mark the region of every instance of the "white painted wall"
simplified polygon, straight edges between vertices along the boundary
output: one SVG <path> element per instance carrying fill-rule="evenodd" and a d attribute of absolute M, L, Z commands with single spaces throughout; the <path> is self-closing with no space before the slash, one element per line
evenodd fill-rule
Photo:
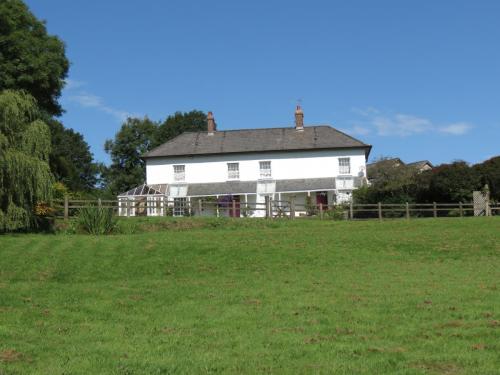
<path fill-rule="evenodd" d="M 174 178 L 173 165 L 180 164 L 185 165 L 185 183 L 199 183 L 222 182 L 228 181 L 228 174 L 227 163 L 239 162 L 240 181 L 254 181 L 260 179 L 259 161 L 271 161 L 272 179 L 322 178 L 339 176 L 339 157 L 351 157 L 351 176 L 359 176 L 366 173 L 365 149 L 346 149 L 344 150 L 328 150 L 262 153 L 244 154 L 234 154 L 206 156 L 198 156 L 167 158 L 155 158 L 146 160 L 146 175 L 148 184 L 175 183 Z"/>

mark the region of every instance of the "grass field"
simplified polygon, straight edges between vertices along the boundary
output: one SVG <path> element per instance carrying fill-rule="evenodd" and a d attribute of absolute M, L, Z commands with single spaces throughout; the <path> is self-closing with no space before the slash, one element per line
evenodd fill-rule
<path fill-rule="evenodd" d="M 0 235 L 0 374 L 186 374 L 190 373 L 385 374 L 500 374 L 500 220 L 496 218 L 463 219 L 427 219 L 410 221 L 346 222 L 299 220 L 284 222 L 248 221 L 212 228 L 175 229 L 150 233 L 96 237 L 81 235 Z M 178 228 L 190 228 L 189 221 Z"/>

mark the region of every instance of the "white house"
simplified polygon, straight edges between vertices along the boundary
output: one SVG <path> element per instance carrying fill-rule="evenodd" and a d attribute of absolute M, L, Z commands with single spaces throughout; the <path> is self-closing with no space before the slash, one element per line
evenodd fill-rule
<path fill-rule="evenodd" d="M 149 208 L 141 210 L 142 214 L 163 215 L 163 201 L 173 202 L 173 215 L 183 215 L 185 202 L 206 197 L 219 202 L 237 201 L 238 211 L 230 211 L 231 216 L 239 216 L 240 204 L 256 205 L 264 203 L 267 196 L 276 201 L 294 200 L 298 206 L 303 206 L 308 196 L 313 204 L 331 204 L 349 201 L 353 190 L 366 182 L 366 161 L 372 147 L 328 125 L 304 126 L 302 109 L 298 105 L 295 114 L 295 126 L 283 128 L 248 129 L 225 131 L 217 131 L 213 115 L 209 111 L 207 119 L 208 128 L 206 132 L 186 132 L 143 155 L 146 165 L 146 183 L 119 196 L 123 215 L 127 200 L 133 199 L 135 203 L 129 215 L 139 214 L 136 205 L 138 201 L 158 202 L 158 208 L 148 203 Z M 263 216 L 265 211 L 255 211 L 252 216 Z"/>

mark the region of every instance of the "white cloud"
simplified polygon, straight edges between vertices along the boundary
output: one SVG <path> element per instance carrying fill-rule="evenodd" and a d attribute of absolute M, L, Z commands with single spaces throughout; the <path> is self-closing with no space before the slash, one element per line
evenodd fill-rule
<path fill-rule="evenodd" d="M 86 82 L 77 80 L 69 79 L 69 78 L 65 80 L 65 89 L 70 90 L 76 89 L 86 85 Z"/>
<path fill-rule="evenodd" d="M 365 135 L 370 133 L 370 128 L 374 128 L 378 136 L 397 136 L 404 137 L 421 134 L 430 134 L 438 132 L 443 134 L 459 136 L 467 133 L 473 126 L 464 122 L 460 122 L 448 124 L 436 124 L 429 119 L 409 114 L 404 114 L 400 113 L 392 114 L 383 113 L 379 110 L 372 108 L 363 109 L 353 108 L 353 112 L 365 118 L 362 127 L 358 125 L 349 130 L 351 134 Z"/>
<path fill-rule="evenodd" d="M 462 122 L 463 123 L 456 123 L 452 124 L 439 128 L 440 132 L 449 134 L 454 135 L 462 135 L 468 132 L 472 127 L 470 124 Z"/>
<path fill-rule="evenodd" d="M 79 104 L 83 107 L 98 107 L 102 106 L 102 99 L 99 97 L 91 94 L 81 93 L 79 94 L 70 96 L 70 100 L 75 102 Z"/>
<path fill-rule="evenodd" d="M 135 116 L 132 113 L 105 105 L 103 100 L 101 97 L 87 93 L 82 92 L 70 96 L 69 99 L 70 100 L 77 103 L 81 106 L 87 108 L 94 108 L 110 115 L 121 121 L 125 121 L 127 117 L 131 117 Z"/>
<path fill-rule="evenodd" d="M 372 119 L 372 125 L 376 128 L 378 135 L 387 136 L 395 135 L 402 136 L 407 136 L 422 133 L 432 129 L 432 123 L 427 119 L 405 114 L 397 114 L 392 116 L 377 116 Z"/>

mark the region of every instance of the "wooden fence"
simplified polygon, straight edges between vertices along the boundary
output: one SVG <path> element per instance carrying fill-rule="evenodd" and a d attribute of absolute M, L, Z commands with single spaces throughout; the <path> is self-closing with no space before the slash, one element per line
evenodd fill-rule
<path fill-rule="evenodd" d="M 246 217 L 289 218 L 304 217 L 333 218 L 354 220 L 359 219 L 376 219 L 380 220 L 393 218 L 452 217 L 478 216 L 473 203 L 439 203 L 367 204 L 311 204 L 297 203 L 293 200 L 273 200 L 267 197 L 264 203 L 252 203 L 232 201 L 222 203 L 211 200 L 206 200 L 197 198 L 180 202 L 175 200 L 169 201 L 163 199 L 155 201 L 127 199 L 122 201 L 116 200 L 71 200 L 67 198 L 55 202 L 56 216 L 67 218 L 76 215 L 80 208 L 97 207 L 110 208 L 118 215 L 127 217 L 136 216 L 213 216 Z M 487 203 L 483 211 L 479 212 L 479 216 L 492 216 L 500 215 L 500 205 Z"/>

